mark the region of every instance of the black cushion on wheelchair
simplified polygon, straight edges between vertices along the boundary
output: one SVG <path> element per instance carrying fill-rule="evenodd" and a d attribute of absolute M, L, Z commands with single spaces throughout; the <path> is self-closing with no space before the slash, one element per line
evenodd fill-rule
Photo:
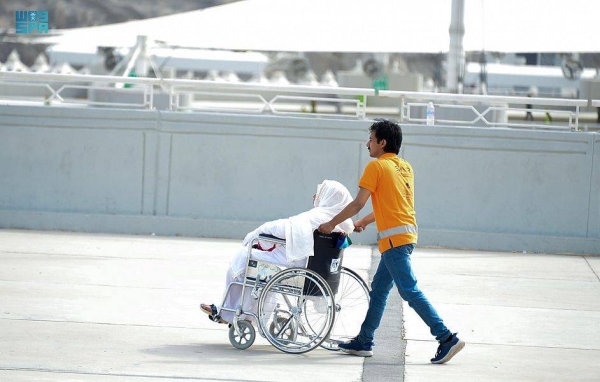
<path fill-rule="evenodd" d="M 314 244 L 314 255 L 309 258 L 307 268 L 317 273 L 327 281 L 335 295 L 339 286 L 341 267 L 342 269 L 343 250 L 336 247 L 337 241 L 341 234 L 337 232 L 333 232 L 330 234 L 325 234 L 316 230 L 313 232 Z M 310 295 L 320 295 L 319 291 L 315 291 L 311 290 L 310 285 L 305 285 L 304 293 Z"/>
<path fill-rule="evenodd" d="M 273 235 L 269 234 L 259 234 L 259 238 L 263 237 L 265 238 L 281 240 L 285 241 L 285 238 L 283 238 L 283 239 Z"/>

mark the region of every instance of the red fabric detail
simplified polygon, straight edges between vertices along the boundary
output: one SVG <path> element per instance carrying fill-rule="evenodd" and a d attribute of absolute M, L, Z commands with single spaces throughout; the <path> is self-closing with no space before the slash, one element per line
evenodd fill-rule
<path fill-rule="evenodd" d="M 256 249 L 263 251 L 271 252 L 272 251 L 276 248 L 276 243 L 275 245 L 274 243 L 272 247 L 268 249 L 262 248 L 262 246 L 261 246 L 259 241 L 256 245 Z"/>

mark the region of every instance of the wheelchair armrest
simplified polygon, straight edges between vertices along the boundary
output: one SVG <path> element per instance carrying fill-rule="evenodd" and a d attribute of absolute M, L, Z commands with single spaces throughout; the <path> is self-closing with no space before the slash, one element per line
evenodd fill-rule
<path fill-rule="evenodd" d="M 269 234 L 259 234 L 258 239 L 261 240 L 277 244 L 281 244 L 284 245 L 286 244 L 286 240 Z"/>

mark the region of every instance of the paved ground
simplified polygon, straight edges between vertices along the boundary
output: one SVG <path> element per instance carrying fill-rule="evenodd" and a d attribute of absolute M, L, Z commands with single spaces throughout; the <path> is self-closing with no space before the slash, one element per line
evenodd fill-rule
<path fill-rule="evenodd" d="M 405 305 L 405 328 L 407 341 L 405 381 L 600 381 L 600 257 L 512 253 L 493 253 L 422 249 L 413 258 L 415 273 L 419 276 L 421 285 L 450 328 L 468 343 L 465 348 L 452 362 L 441 366 L 427 364 L 428 359 L 435 352 L 436 344 L 432 342 L 427 329 L 413 311 Z"/>
<path fill-rule="evenodd" d="M 279 381 L 284 380 L 337 381 L 489 381 L 600 381 L 600 257 L 565 256 L 504 253 L 485 253 L 417 248 L 413 256 L 414 267 L 422 288 L 450 327 L 469 344 L 451 363 L 442 366 L 428 364 L 437 346 L 418 317 L 406 305 L 403 309 L 405 343 L 400 337 L 401 314 L 399 299 L 394 295 L 377 338 L 374 357 L 366 360 L 320 349 L 304 355 L 288 355 L 280 352 L 261 338 L 248 350 L 240 351 L 230 346 L 226 327 L 209 322 L 197 307 L 199 301 L 216 301 L 221 298 L 223 277 L 230 256 L 240 243 L 228 240 L 80 234 L 74 233 L 0 230 L 0 381 L 186 381 Z M 345 265 L 357 270 L 366 278 L 373 258 L 370 247 L 352 246 L 345 257 Z"/>

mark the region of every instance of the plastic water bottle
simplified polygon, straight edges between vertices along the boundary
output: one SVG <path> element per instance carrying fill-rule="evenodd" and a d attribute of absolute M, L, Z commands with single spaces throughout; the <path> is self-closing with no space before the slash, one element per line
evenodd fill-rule
<path fill-rule="evenodd" d="M 429 102 L 426 109 L 426 124 L 429 126 L 433 126 L 435 122 L 435 110 L 434 106 L 432 102 Z"/>

